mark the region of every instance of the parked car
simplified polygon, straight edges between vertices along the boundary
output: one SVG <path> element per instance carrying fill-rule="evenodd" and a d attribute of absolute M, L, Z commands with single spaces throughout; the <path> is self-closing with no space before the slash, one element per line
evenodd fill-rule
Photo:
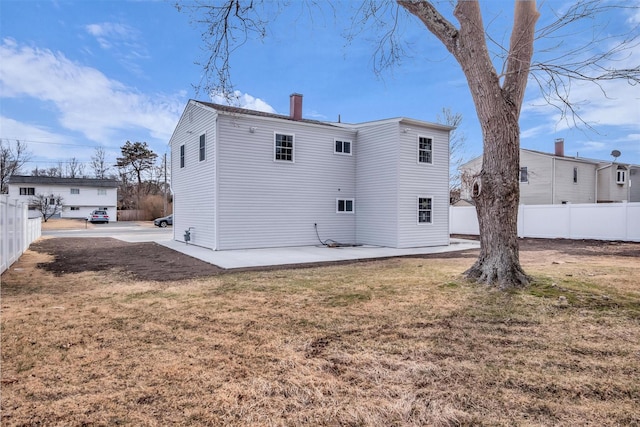
<path fill-rule="evenodd" d="M 154 225 L 163 228 L 173 224 L 172 215 L 168 215 L 168 216 L 155 219 L 154 221 Z"/>
<path fill-rule="evenodd" d="M 108 223 L 110 218 L 106 210 L 95 210 L 90 213 L 88 217 L 88 221 L 92 223 Z"/>

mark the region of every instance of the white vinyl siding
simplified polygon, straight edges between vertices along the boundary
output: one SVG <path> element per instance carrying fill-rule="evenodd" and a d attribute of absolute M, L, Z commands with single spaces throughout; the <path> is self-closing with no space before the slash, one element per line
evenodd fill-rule
<path fill-rule="evenodd" d="M 398 146 L 398 123 L 387 123 L 358 127 L 357 164 L 357 185 L 356 198 L 358 202 L 356 231 L 358 243 L 363 244 L 393 247 L 397 247 L 398 213 L 398 169 L 399 165 Z M 415 166 L 415 155 L 413 159 Z"/>
<path fill-rule="evenodd" d="M 415 161 L 415 147 L 416 135 L 424 135 L 424 129 L 417 127 L 408 127 L 402 124 L 404 131 L 400 133 L 400 166 L 397 180 L 398 190 L 398 242 L 397 247 L 402 248 L 445 245 L 449 245 L 449 145 L 448 132 L 434 130 L 429 134 L 432 141 L 432 165 L 425 167 Z M 427 224 L 417 222 L 417 203 L 419 197 L 427 197 L 431 199 L 431 223 Z"/>
<path fill-rule="evenodd" d="M 355 159 L 351 156 L 334 156 L 333 146 L 335 139 L 351 140 L 356 132 L 346 129 L 256 117 L 231 116 L 219 114 L 219 134 L 226 136 L 219 143 L 218 181 L 219 185 L 218 250 L 231 249 L 315 245 L 319 243 L 315 231 L 315 223 L 322 240 L 330 239 L 343 243 L 355 243 L 355 215 L 336 215 L 336 198 L 355 198 Z M 295 162 L 274 161 L 275 134 L 292 135 Z"/>
<path fill-rule="evenodd" d="M 191 244 L 215 249 L 216 242 L 215 227 L 216 173 L 217 175 L 215 149 L 216 143 L 216 113 L 210 109 L 203 108 L 192 100 L 188 105 L 175 130 L 170 141 L 171 152 L 176 154 L 171 159 L 171 186 L 174 199 L 174 220 L 173 231 L 175 240 L 184 241 L 185 231 L 190 229 L 191 235 Z M 200 135 L 206 135 L 205 154 L 206 161 L 200 162 Z"/>

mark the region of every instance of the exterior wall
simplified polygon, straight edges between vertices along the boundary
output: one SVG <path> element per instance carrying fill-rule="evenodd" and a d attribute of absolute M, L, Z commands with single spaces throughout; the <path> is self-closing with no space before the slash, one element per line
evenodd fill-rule
<path fill-rule="evenodd" d="M 317 224 L 318 232 L 322 240 L 330 239 L 342 243 L 356 243 L 355 222 L 360 209 L 360 202 L 355 189 L 355 163 L 359 150 L 353 130 L 331 126 L 260 117 L 220 114 L 218 152 L 220 157 L 218 173 L 218 249 L 228 249 L 315 245 L 320 244 L 313 224 Z M 294 162 L 274 161 L 274 140 L 276 132 L 294 135 Z M 355 213 L 336 213 L 336 198 L 355 199 Z M 352 155 L 334 154 L 335 138 L 352 141 Z"/>
<path fill-rule="evenodd" d="M 630 186 L 629 191 L 629 202 L 640 202 L 640 167 L 631 167 L 629 175 L 630 176 L 629 185 Z"/>
<path fill-rule="evenodd" d="M 612 202 L 629 201 L 630 197 L 630 190 L 629 186 L 630 180 L 630 168 L 626 167 L 626 177 L 624 185 L 616 183 L 617 165 L 615 164 L 599 167 L 598 176 L 598 191 L 597 198 L 598 202 Z"/>
<path fill-rule="evenodd" d="M 217 137 L 216 120 L 217 114 L 213 111 L 190 101 L 184 112 L 170 140 L 171 154 L 171 185 L 174 197 L 173 227 L 174 239 L 180 241 L 184 241 L 185 230 L 190 230 L 191 238 L 189 243 L 213 249 L 216 249 L 216 198 L 217 174 L 216 143 Z M 199 141 L 202 134 L 206 135 L 205 161 L 199 161 Z M 180 147 L 183 143 L 185 147 L 185 168 L 180 168 Z"/>
<path fill-rule="evenodd" d="M 595 189 L 596 185 L 596 164 L 588 162 L 525 150 L 520 150 L 520 167 L 527 167 L 528 182 L 520 182 L 520 204 L 529 205 L 575 203 L 595 203 L 596 199 Z M 460 167 L 463 172 L 474 174 L 480 172 L 482 157 L 478 157 Z M 611 188 L 600 177 L 605 175 L 600 171 L 598 177 L 598 197 L 600 201 L 602 192 L 608 196 Z M 463 181 L 461 194 L 463 199 L 471 199 L 471 182 Z M 573 183 L 573 175 L 574 167 L 578 169 L 578 183 Z"/>
<path fill-rule="evenodd" d="M 28 204 L 33 196 L 20 195 L 20 188 L 25 187 L 35 188 L 35 194 L 61 196 L 63 200 L 63 208 L 60 214 L 60 218 L 86 218 L 93 210 L 101 208 L 106 208 L 110 217 L 110 221 L 117 221 L 117 188 L 95 187 L 75 185 L 46 185 L 27 183 L 17 183 L 13 184 L 9 184 L 9 197 Z M 79 188 L 79 194 L 71 194 L 71 188 Z M 101 195 L 97 194 L 99 189 L 106 189 L 106 195 Z M 78 210 L 71 210 L 71 207 L 78 208 Z"/>
<path fill-rule="evenodd" d="M 398 248 L 449 245 L 449 143 L 448 132 L 418 127 L 410 127 L 402 124 L 403 131 L 399 132 L 400 142 L 400 150 L 398 186 Z M 432 138 L 432 164 L 418 163 L 418 140 L 419 136 Z M 418 197 L 432 197 L 432 223 L 418 223 Z"/>
<path fill-rule="evenodd" d="M 520 204 L 549 204 L 553 203 L 553 194 L 552 190 L 553 180 L 553 161 L 551 156 L 546 156 L 522 150 L 520 152 L 520 167 L 527 167 L 528 182 L 520 182 Z"/>
<path fill-rule="evenodd" d="M 388 123 L 386 124 L 377 124 L 359 128 L 358 133 L 356 176 L 356 201 L 357 219 L 356 230 L 357 242 L 361 244 L 395 247 L 398 245 L 398 175 L 399 159 L 397 142 L 400 130 L 398 123 Z"/>
<path fill-rule="evenodd" d="M 554 173 L 553 204 L 562 204 L 563 202 L 576 203 L 595 203 L 595 177 L 596 165 L 587 163 L 573 161 L 569 159 L 554 158 L 555 173 Z M 574 184 L 573 179 L 574 168 L 577 168 L 578 177 L 578 182 Z"/>

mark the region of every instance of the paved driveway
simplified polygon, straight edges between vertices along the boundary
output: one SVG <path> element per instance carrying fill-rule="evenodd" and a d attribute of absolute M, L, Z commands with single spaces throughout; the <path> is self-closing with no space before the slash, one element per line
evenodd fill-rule
<path fill-rule="evenodd" d="M 122 221 L 120 222 L 111 222 L 107 224 L 102 224 L 86 225 L 87 228 L 64 229 L 54 230 L 43 230 L 41 235 L 56 237 L 110 237 L 129 242 L 156 242 L 160 243 L 164 241 L 172 240 L 173 236 L 173 227 L 162 228 L 156 227 L 150 222 L 142 222 Z"/>

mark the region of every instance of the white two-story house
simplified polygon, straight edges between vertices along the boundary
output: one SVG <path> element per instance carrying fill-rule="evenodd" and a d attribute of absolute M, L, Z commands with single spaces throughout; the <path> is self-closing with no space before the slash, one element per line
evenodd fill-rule
<path fill-rule="evenodd" d="M 576 204 L 583 203 L 638 202 L 640 197 L 640 166 L 564 155 L 564 140 L 558 138 L 555 142 L 555 153 L 548 153 L 520 148 L 520 203 L 527 205 L 560 204 L 572 203 Z M 460 166 L 462 181 L 461 197 L 467 200 L 471 199 L 471 189 L 474 176 L 481 170 L 482 160 L 480 156 Z"/>
<path fill-rule="evenodd" d="M 40 195 L 54 199 L 59 196 L 63 199 L 62 210 L 59 215 L 62 218 L 86 218 L 90 212 L 96 209 L 108 210 L 110 221 L 117 221 L 117 195 L 118 181 L 113 179 L 67 178 L 41 176 L 19 176 L 15 175 L 10 177 L 8 184 L 9 197 L 29 204 L 35 196 Z"/>
<path fill-rule="evenodd" d="M 290 115 L 279 115 L 191 100 L 186 107 L 170 140 L 172 188 L 174 200 L 174 239 L 216 250 L 317 245 L 325 243 L 372 245 L 400 248 L 445 245 L 449 244 L 448 217 L 449 127 L 407 118 L 396 118 L 357 124 L 334 123 L 303 119 L 302 114 L 302 95 L 292 94 Z"/>

